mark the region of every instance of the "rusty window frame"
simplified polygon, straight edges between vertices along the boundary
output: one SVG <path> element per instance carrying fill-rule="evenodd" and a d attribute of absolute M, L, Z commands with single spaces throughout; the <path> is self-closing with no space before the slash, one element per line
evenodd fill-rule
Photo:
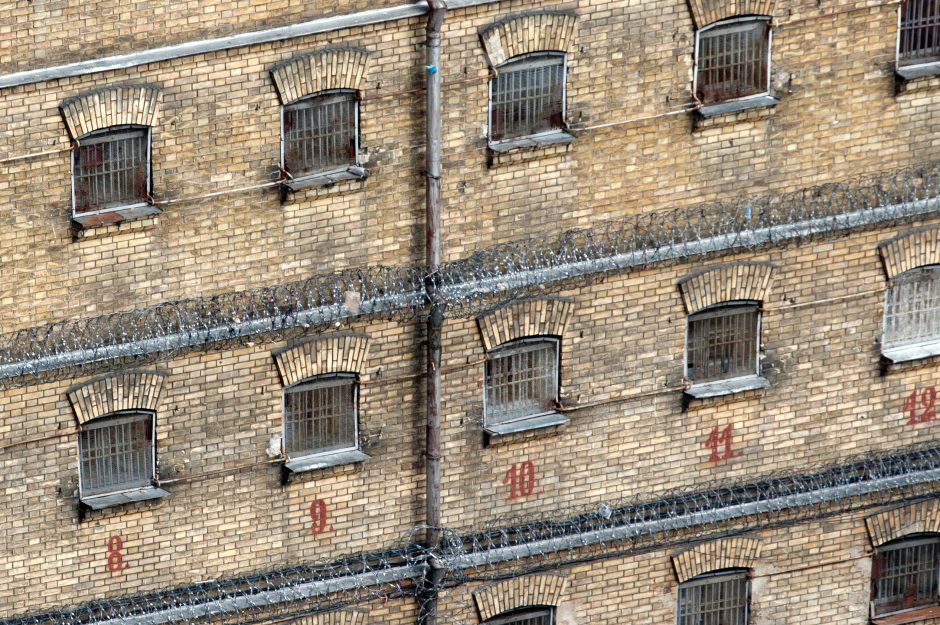
<path fill-rule="evenodd" d="M 155 476 L 155 413 L 148 411 L 124 411 L 101 417 L 85 423 L 79 432 L 79 486 L 82 497 L 102 495 L 151 486 Z"/>
<path fill-rule="evenodd" d="M 86 134 L 74 142 L 71 160 L 72 198 L 73 214 L 77 216 L 95 214 L 146 205 L 151 201 L 152 170 L 151 163 L 151 128 L 147 126 L 133 125 L 111 127 Z"/>
<path fill-rule="evenodd" d="M 508 342 L 493 349 L 488 355 L 484 369 L 484 420 L 486 425 L 501 425 L 552 413 L 557 405 L 560 382 L 560 338 L 547 337 L 528 337 Z M 542 372 L 538 373 L 535 368 L 541 368 Z M 512 401 L 507 396 L 516 397 Z M 526 377 L 517 379 L 520 374 Z"/>
<path fill-rule="evenodd" d="M 760 303 L 755 301 L 733 301 L 715 305 L 687 316 L 685 363 L 685 376 L 696 383 L 701 383 L 760 374 L 760 351 L 761 324 Z"/>
<path fill-rule="evenodd" d="M 293 179 L 340 170 L 359 164 L 360 99 L 357 91 L 348 89 L 321 91 L 281 107 L 281 169 Z"/>
<path fill-rule="evenodd" d="M 552 606 L 531 606 L 512 611 L 512 612 L 501 614 L 485 621 L 485 625 L 554 625 L 555 621 L 555 608 Z"/>
<path fill-rule="evenodd" d="M 358 376 L 353 373 L 338 373 L 319 376 L 305 380 L 284 389 L 282 400 L 283 428 L 283 449 L 288 458 L 294 458 L 319 454 L 355 450 L 359 449 L 358 408 Z"/>
<path fill-rule="evenodd" d="M 903 272 L 892 279 L 886 292 L 883 322 L 882 349 L 901 347 L 940 340 L 940 265 L 929 265 Z"/>
<path fill-rule="evenodd" d="M 917 535 L 892 542 L 877 548 L 872 560 L 871 591 L 871 615 L 875 617 L 937 604 L 940 600 L 940 535 Z"/>
<path fill-rule="evenodd" d="M 755 96 L 766 95 L 770 89 L 770 79 L 772 36 L 770 16 L 746 16 L 712 23 L 696 32 L 693 92 L 700 103 L 707 105 Z M 713 74 L 720 75 L 721 80 L 711 78 Z"/>
<path fill-rule="evenodd" d="M 567 54 L 551 51 L 516 56 L 497 67 L 494 75 L 489 82 L 488 137 L 491 143 L 506 141 L 553 132 L 564 129 L 566 110 Z"/>
<path fill-rule="evenodd" d="M 897 66 L 912 66 L 940 62 L 940 0 L 905 0 L 898 5 L 898 16 L 896 50 Z"/>
<path fill-rule="evenodd" d="M 679 585 L 677 592 L 676 625 L 747 625 L 749 616 L 750 586 L 747 569 L 728 569 L 698 576 Z"/>

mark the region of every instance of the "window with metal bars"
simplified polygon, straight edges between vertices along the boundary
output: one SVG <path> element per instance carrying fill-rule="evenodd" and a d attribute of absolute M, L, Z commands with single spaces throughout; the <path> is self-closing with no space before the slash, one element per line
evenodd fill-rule
<path fill-rule="evenodd" d="M 558 372 L 559 358 L 559 340 L 555 338 L 540 337 L 517 340 L 500 346 L 491 352 L 485 366 L 485 421 L 487 425 L 498 425 L 549 413 L 554 410 L 558 398 L 559 376 Z"/>
<path fill-rule="evenodd" d="M 886 293 L 885 310 L 884 315 L 882 348 L 887 349 L 940 340 L 940 265 L 917 268 L 903 273 L 894 278 Z"/>
<path fill-rule="evenodd" d="M 504 614 L 499 615 L 489 620 L 485 621 L 486 625 L 554 625 L 555 621 L 554 616 L 556 608 L 548 606 L 549 607 L 528 607 Z"/>
<path fill-rule="evenodd" d="M 566 63 L 564 53 L 537 53 L 510 60 L 499 67 L 490 83 L 489 141 L 496 142 L 558 130 L 564 128 Z"/>
<path fill-rule="evenodd" d="M 88 214 L 149 203 L 151 174 L 150 161 L 150 128 L 137 126 L 111 127 L 86 135 L 77 141 L 73 153 L 73 205 L 75 214 Z"/>
<path fill-rule="evenodd" d="M 80 476 L 80 488 L 83 497 L 113 493 L 152 485 L 154 474 L 154 414 L 145 412 L 123 412 L 90 421 L 83 426 L 79 438 Z"/>
<path fill-rule="evenodd" d="M 697 383 L 759 374 L 758 359 L 760 321 L 759 306 L 757 302 L 728 302 L 688 316 L 686 363 L 686 377 Z"/>
<path fill-rule="evenodd" d="M 771 33 L 769 17 L 747 17 L 713 24 L 697 32 L 695 84 L 695 95 L 700 102 L 707 105 L 769 92 L 769 78 Z"/>
<path fill-rule="evenodd" d="M 359 102 L 356 92 L 344 90 L 324 93 L 308 97 L 283 107 L 282 114 L 282 165 L 284 170 L 295 178 L 337 170 L 358 165 L 358 128 Z"/>
<path fill-rule="evenodd" d="M 940 0 L 906 0 L 899 5 L 898 65 L 917 65 L 940 61 Z"/>
<path fill-rule="evenodd" d="M 746 625 L 748 621 L 749 583 L 746 569 L 722 571 L 701 575 L 679 585 L 677 605 L 677 625 Z"/>
<path fill-rule="evenodd" d="M 355 374 L 337 374 L 317 377 L 290 387 L 284 390 L 284 449 L 288 457 L 294 458 L 307 455 L 358 449 L 358 410 L 357 383 Z"/>
<path fill-rule="evenodd" d="M 938 556 L 940 556 L 940 535 L 931 535 L 908 538 L 880 547 L 873 556 L 872 567 L 872 585 L 871 592 L 873 617 L 938 603 Z"/>

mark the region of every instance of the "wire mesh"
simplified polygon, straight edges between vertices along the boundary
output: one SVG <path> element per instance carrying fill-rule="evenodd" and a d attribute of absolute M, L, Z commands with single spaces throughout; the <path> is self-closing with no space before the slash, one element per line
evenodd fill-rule
<path fill-rule="evenodd" d="M 420 544 L 426 527 L 412 529 L 399 546 L 333 561 L 302 565 L 225 580 L 204 582 L 149 594 L 98 601 L 69 609 L 0 620 L 0 625 L 154 625 L 172 622 L 189 623 L 212 617 L 214 622 L 242 625 L 327 611 L 373 600 L 404 597 L 422 601 L 428 592 L 468 582 L 501 579 L 538 571 L 658 549 L 697 540 L 803 522 L 935 495 L 940 483 L 940 440 L 887 454 L 870 456 L 842 464 L 790 475 L 772 475 L 747 483 L 717 482 L 691 492 L 676 492 L 653 498 L 641 498 L 601 504 L 591 509 L 555 509 L 540 519 L 487 521 L 485 530 L 444 529 L 442 547 L 433 551 Z M 434 587 L 423 575 L 431 564 L 444 570 Z M 446 616 L 442 621 L 459 625 L 476 620 L 468 614 L 464 620 L 459 611 Z"/>

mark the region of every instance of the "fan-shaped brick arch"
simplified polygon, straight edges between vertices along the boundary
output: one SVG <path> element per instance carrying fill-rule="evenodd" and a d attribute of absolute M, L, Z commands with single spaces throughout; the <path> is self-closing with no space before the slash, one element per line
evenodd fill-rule
<path fill-rule="evenodd" d="M 930 499 L 909 505 L 887 510 L 871 516 L 865 519 L 866 525 L 872 545 L 876 547 L 893 540 L 912 534 L 929 532 L 934 533 L 940 533 L 940 499 Z"/>
<path fill-rule="evenodd" d="M 927 265 L 940 264 L 940 228 L 934 227 L 925 227 L 916 229 L 899 235 L 880 244 L 878 248 L 882 258 L 886 274 L 889 279 L 912 269 Z"/>
<path fill-rule="evenodd" d="M 752 568 L 760 556 L 761 544 L 759 540 L 753 538 L 739 537 L 734 537 L 704 543 L 682 551 L 672 556 L 672 560 L 678 581 L 682 583 L 699 575 L 713 571 L 731 568 Z"/>
<path fill-rule="evenodd" d="M 361 372 L 367 355 L 369 340 L 368 335 L 352 333 L 336 333 L 316 338 L 274 353 L 274 359 L 284 385 L 288 386 L 318 375 L 341 372 Z"/>
<path fill-rule="evenodd" d="M 743 262 L 739 263 L 717 265 L 691 274 L 679 281 L 679 286 L 686 309 L 689 314 L 723 302 L 747 300 L 764 301 L 768 295 L 774 267 L 771 263 Z"/>
<path fill-rule="evenodd" d="M 355 47 L 337 47 L 324 49 L 296 56 L 276 64 L 271 70 L 271 75 L 280 98 L 281 103 L 285 105 L 318 92 L 336 89 L 360 90 L 369 67 L 369 54 L 366 49 Z"/>
<path fill-rule="evenodd" d="M 510 16 L 498 21 L 482 30 L 480 36 L 491 66 L 495 67 L 518 55 L 544 51 L 556 51 L 567 52 L 573 44 L 577 19 L 573 11 L 540 11 Z"/>
<path fill-rule="evenodd" d="M 697 28 L 702 28 L 717 21 L 745 15 L 774 16 L 776 0 L 688 0 L 693 19 Z"/>
<path fill-rule="evenodd" d="M 531 575 L 509 579 L 484 588 L 472 594 L 482 622 L 505 612 L 531 606 L 558 606 L 567 584 L 567 579 L 559 575 Z"/>
<path fill-rule="evenodd" d="M 156 120 L 160 89 L 152 85 L 124 85 L 95 90 L 63 101 L 60 106 L 69 134 L 76 139 L 95 131 L 114 126 L 127 125 L 153 126 Z"/>
<path fill-rule="evenodd" d="M 156 411 L 166 374 L 150 371 L 128 371 L 94 380 L 71 388 L 67 392 L 67 396 L 72 406 L 79 424 L 116 412 L 128 410 L 141 410 Z"/>
<path fill-rule="evenodd" d="M 478 318 L 478 322 L 485 350 L 488 351 L 508 341 L 531 336 L 562 336 L 575 305 L 571 300 L 559 298 L 540 299 L 520 301 L 500 307 Z"/>

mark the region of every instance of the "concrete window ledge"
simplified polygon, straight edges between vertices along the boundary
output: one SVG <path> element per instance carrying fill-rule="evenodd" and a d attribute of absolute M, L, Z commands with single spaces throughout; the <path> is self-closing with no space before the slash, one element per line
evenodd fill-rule
<path fill-rule="evenodd" d="M 289 459 L 284 464 L 284 468 L 292 473 L 297 473 L 318 470 L 346 464 L 360 463 L 369 460 L 370 456 L 358 450 L 347 450 L 339 452 L 316 454 Z"/>
<path fill-rule="evenodd" d="M 82 497 L 80 500 L 82 504 L 94 510 L 98 510 L 130 503 L 158 499 L 162 499 L 170 494 L 165 490 L 151 486 L 118 492 L 99 495 Z"/>
<path fill-rule="evenodd" d="M 514 150 L 533 149 L 537 149 L 557 145 L 566 145 L 572 143 L 575 139 L 575 135 L 563 130 L 562 129 L 530 136 L 520 137 L 504 141 L 490 143 L 488 146 L 489 150 L 497 154 L 503 154 Z"/>
<path fill-rule="evenodd" d="M 940 340 L 926 342 L 883 349 L 881 354 L 882 358 L 892 364 L 912 361 L 924 359 L 940 355 Z"/>
<path fill-rule="evenodd" d="M 779 103 L 779 99 L 766 94 L 763 94 L 710 105 L 702 106 L 694 110 L 695 114 L 700 118 L 707 119 L 735 113 L 748 110 L 774 107 Z"/>
<path fill-rule="evenodd" d="M 920 78 L 935 76 L 940 76 L 940 62 L 934 62 L 930 63 L 896 67 L 895 72 L 896 79 L 902 82 L 906 82 Z"/>
<path fill-rule="evenodd" d="M 940 606 L 935 605 L 931 605 L 879 617 L 876 617 L 871 620 L 872 625 L 899 625 L 937 619 L 940 618 Z"/>
<path fill-rule="evenodd" d="M 540 415 L 503 424 L 485 425 L 484 430 L 487 434 L 495 436 L 503 436 L 515 433 L 547 428 L 566 424 L 569 420 L 562 413 L 552 413 Z"/>
<path fill-rule="evenodd" d="M 358 166 L 350 166 L 345 168 L 301 177 L 292 179 L 282 182 L 282 188 L 294 192 L 308 188 L 319 187 L 328 187 L 342 181 L 361 181 L 367 179 L 371 173 L 366 169 Z"/>
<path fill-rule="evenodd" d="M 694 384 L 683 392 L 685 396 L 692 399 L 701 399 L 729 395 L 746 391 L 770 388 L 770 382 L 765 378 L 758 375 L 750 375 L 730 379 Z"/>
<path fill-rule="evenodd" d="M 150 204 L 139 204 L 130 206 L 117 208 L 111 210 L 88 214 L 75 214 L 72 218 L 73 224 L 80 230 L 86 230 L 119 224 L 130 221 L 143 219 L 161 214 L 162 210 L 158 207 Z"/>

